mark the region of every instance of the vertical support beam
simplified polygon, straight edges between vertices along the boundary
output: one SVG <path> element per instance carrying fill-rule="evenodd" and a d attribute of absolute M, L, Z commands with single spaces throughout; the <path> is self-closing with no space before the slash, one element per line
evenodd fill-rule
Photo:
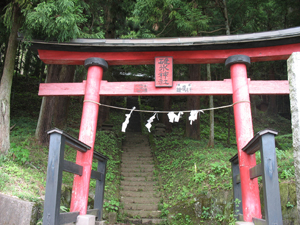
<path fill-rule="evenodd" d="M 243 214 L 242 201 L 241 185 L 240 180 L 240 172 L 239 167 L 238 156 L 236 153 L 236 155 L 232 157 L 229 161 L 231 162 L 232 172 L 233 193 L 234 209 L 234 214 L 236 217 L 240 214 Z M 235 202 L 238 201 L 239 201 L 239 203 Z"/>
<path fill-rule="evenodd" d="M 97 220 L 100 221 L 102 220 L 103 204 L 104 198 L 105 180 L 106 172 L 106 168 L 107 160 L 103 160 L 103 161 L 98 160 L 98 164 L 97 171 L 101 173 L 101 180 L 96 180 L 95 198 L 94 201 L 94 209 L 98 209 Z"/>
<path fill-rule="evenodd" d="M 100 88 L 100 84 L 102 79 L 103 73 L 108 67 L 106 61 L 100 58 L 90 58 L 85 61 L 84 66 L 88 69 L 87 77 L 84 100 L 83 109 L 80 128 L 79 140 L 92 147 L 87 153 L 77 152 L 76 164 L 83 166 L 83 172 L 82 176 L 75 175 L 74 180 L 72 193 L 71 206 L 71 212 L 78 211 L 80 212 L 80 215 L 85 215 L 87 210 L 88 197 L 92 163 L 94 147 L 97 125 L 98 113 L 99 105 L 92 102 L 98 102 L 99 104 L 100 98 L 99 94 Z"/>
<path fill-rule="evenodd" d="M 278 176 L 277 163 L 275 145 L 275 135 L 271 133 L 267 133 L 262 136 L 260 141 L 261 143 L 261 160 L 263 171 L 262 169 L 263 186 L 265 209 L 265 215 L 266 221 L 270 224 L 282 225 L 282 218 L 281 207 L 280 194 Z"/>
<path fill-rule="evenodd" d="M 287 61 L 288 71 L 288 75 L 290 95 L 291 118 L 292 124 L 293 141 L 294 155 L 295 176 L 296 180 L 297 196 L 297 204 L 298 214 L 300 214 L 300 52 L 294 52 Z"/>
<path fill-rule="evenodd" d="M 60 224 L 59 221 L 60 211 L 61 191 L 62 177 L 64 157 L 65 137 L 60 134 L 56 133 L 52 133 L 50 137 L 49 150 L 46 186 L 46 191 L 44 207 L 43 224 L 52 225 Z"/>
<path fill-rule="evenodd" d="M 253 136 L 253 129 L 251 111 L 249 92 L 247 73 L 247 65 L 250 65 L 250 57 L 243 55 L 235 55 L 231 56 L 226 60 L 225 65 L 230 68 L 232 84 L 233 98 L 233 102 L 237 104 L 234 105 L 234 112 L 236 135 L 240 173 L 242 196 L 243 214 L 245 222 L 251 222 L 253 217 L 261 218 L 261 208 L 260 201 L 258 184 L 257 179 L 251 180 L 249 170 L 252 167 L 256 165 L 256 160 L 255 155 L 248 155 L 241 150 L 248 142 Z"/>

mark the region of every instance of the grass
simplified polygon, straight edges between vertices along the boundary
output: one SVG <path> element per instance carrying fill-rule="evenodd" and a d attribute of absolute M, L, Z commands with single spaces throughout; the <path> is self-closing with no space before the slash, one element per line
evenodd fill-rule
<path fill-rule="evenodd" d="M 217 136 L 215 148 L 206 148 L 208 140 L 203 138 L 199 141 L 189 139 L 184 136 L 184 132 L 180 123 L 172 132 L 164 137 L 157 137 L 150 134 L 150 138 L 154 155 L 156 160 L 156 169 L 155 174 L 160 182 L 162 197 L 160 209 L 162 210 L 162 216 L 168 218 L 170 224 L 209 224 L 208 221 L 214 221 L 214 224 L 230 224 L 234 222 L 232 209 L 230 215 L 225 215 L 224 212 L 214 213 L 210 203 L 202 207 L 202 212 L 200 217 L 200 221 L 195 218 L 195 207 L 198 196 L 223 192 L 224 193 L 232 188 L 231 167 L 229 159 L 237 153 L 236 146 L 231 144 L 236 142 L 232 140 L 228 148 L 226 141 L 227 137 Z M 288 132 L 291 130 L 284 125 L 282 131 L 283 135 L 276 136 L 276 146 L 281 147 L 276 149 L 279 177 L 280 182 L 294 182 L 294 174 L 292 140 L 292 135 Z M 277 116 L 272 118 L 268 118 L 266 125 L 273 124 L 278 119 Z M 219 124 L 217 123 L 217 130 L 225 129 L 220 126 L 225 120 L 219 116 Z M 260 154 L 258 151 L 257 156 L 257 163 L 260 163 Z M 207 131 L 205 127 L 200 133 L 204 135 Z M 206 117 L 202 116 L 200 120 L 207 121 Z M 188 211 L 189 205 L 193 206 Z M 283 123 L 287 122 L 284 118 Z M 258 181 L 261 182 L 261 177 Z"/>
<path fill-rule="evenodd" d="M 8 195 L 15 196 L 21 199 L 41 203 L 45 195 L 48 152 L 48 146 L 42 146 L 35 140 L 34 136 L 37 119 L 25 116 L 12 118 L 11 124 L 16 124 L 14 128 L 11 132 L 11 147 L 6 156 L 0 156 L 0 192 Z M 123 137 L 116 129 L 120 130 L 119 126 L 114 126 L 116 132 L 98 131 L 96 135 L 95 150 L 103 154 L 109 158 L 107 166 L 105 193 L 105 199 L 106 205 L 111 206 L 110 202 L 114 202 L 119 201 L 120 169 L 121 144 Z M 67 132 L 71 133 L 74 137 L 78 137 L 80 119 L 77 115 L 81 112 L 80 108 L 73 107 L 68 122 L 69 126 Z M 74 175 L 63 171 L 62 199 L 65 191 L 70 193 L 73 182 Z M 76 151 L 67 145 L 65 151 L 64 158 L 69 161 L 76 162 Z M 115 124 L 121 120 L 122 115 L 111 111 L 111 122 Z M 61 205 L 65 211 L 69 211 L 69 206 L 62 200 Z M 91 193 L 95 188 L 96 182 L 92 179 L 90 185 Z M 93 169 L 97 168 L 96 160 L 92 165 Z M 93 199 L 89 204 L 93 205 Z"/>
<path fill-rule="evenodd" d="M 222 191 L 231 191 L 231 170 L 229 159 L 236 154 L 235 137 L 232 116 L 230 123 L 230 144 L 227 143 L 228 125 L 227 113 L 215 111 L 215 148 L 207 148 L 207 138 L 209 131 L 209 113 L 201 114 L 201 141 L 196 141 L 184 137 L 185 118 L 183 117 L 180 122 L 173 125 L 173 132 L 163 137 L 155 137 L 149 134 L 150 139 L 156 164 L 155 174 L 160 184 L 160 190 L 162 197 L 160 208 L 162 215 L 169 219 L 169 224 L 193 224 L 194 218 L 186 211 L 172 213 L 172 208 L 183 207 L 190 204 L 194 204 L 199 195 L 205 195 Z M 12 117 L 11 124 L 17 124 L 11 132 L 11 148 L 6 156 L 0 156 L 0 192 L 26 200 L 38 202 L 42 202 L 45 194 L 48 153 L 48 147 L 39 145 L 34 138 L 37 119 L 37 113 L 29 114 L 19 112 Z M 95 150 L 108 157 L 105 192 L 104 217 L 109 212 L 119 211 L 121 207 L 119 193 L 120 185 L 121 144 L 125 135 L 121 132 L 121 126 L 125 118 L 124 112 L 111 110 L 108 123 L 113 124 L 113 132 L 103 131 L 98 131 L 96 137 Z M 280 131 L 276 139 L 279 177 L 281 182 L 294 182 L 294 175 L 292 141 L 290 126 L 290 121 L 277 116 L 263 120 L 266 115 L 262 112 L 257 112 L 258 116 L 253 118 L 255 131 L 258 131 L 266 127 L 271 127 Z M 78 136 L 81 111 L 81 104 L 78 99 L 74 98 L 71 103 L 66 132 L 76 137 Z M 201 207 L 202 213 L 201 220 L 204 224 L 213 219 L 219 223 L 233 221 L 233 218 L 225 218 L 223 214 L 213 212 L 206 204 Z M 72 186 L 73 180 L 73 174 L 63 172 L 63 189 L 69 191 Z M 65 150 L 65 159 L 75 162 L 76 152 L 68 146 Z M 95 181 L 90 181 L 91 193 L 95 187 Z M 69 206 L 62 203 L 64 211 L 68 211 Z M 93 161 L 93 168 L 96 169 L 97 164 Z M 261 157 L 257 154 L 257 161 Z M 144 118 L 150 117 L 147 113 Z M 145 133 L 149 132 L 144 128 Z M 123 219 L 119 215 L 119 220 Z"/>

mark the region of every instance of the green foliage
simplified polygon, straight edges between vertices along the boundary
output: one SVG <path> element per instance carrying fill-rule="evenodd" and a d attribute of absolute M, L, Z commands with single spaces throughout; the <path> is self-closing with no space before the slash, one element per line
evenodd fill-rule
<path fill-rule="evenodd" d="M 215 162 L 210 164 L 212 171 L 213 172 L 218 175 L 225 176 L 223 175 L 228 175 L 230 171 L 226 165 L 222 163 L 219 162 Z"/>
<path fill-rule="evenodd" d="M 282 179 L 288 180 L 286 179 L 293 180 L 295 177 L 295 169 L 293 163 L 294 162 L 293 157 L 293 148 L 287 149 L 289 150 L 281 150 L 277 148 L 276 149 L 276 153 L 278 168 L 278 176 L 281 180 Z M 261 163 L 261 156 L 260 152 L 256 152 L 256 157 L 257 163 Z M 292 141 L 291 139 L 290 142 Z"/>
<path fill-rule="evenodd" d="M 291 148 L 292 148 L 292 135 L 290 132 L 289 134 L 279 135 L 275 137 L 277 147 L 281 149 L 282 150 L 287 150 Z M 278 152 L 276 152 L 277 156 L 278 158 Z"/>
<path fill-rule="evenodd" d="M 289 179 L 294 178 L 295 174 L 295 168 L 293 167 L 289 169 L 283 169 L 280 175 L 280 178 L 283 179 Z"/>
<path fill-rule="evenodd" d="M 241 203 L 241 200 L 237 198 L 234 200 L 234 203 L 236 207 L 237 208 L 238 208 Z M 236 213 L 236 215 L 241 213 L 241 211 L 240 213 L 238 209 L 236 209 L 235 215 Z"/>
<path fill-rule="evenodd" d="M 193 224 L 191 219 L 189 215 L 185 215 L 181 213 L 178 213 L 171 217 L 173 220 L 172 219 L 172 224 L 177 225 L 182 224 L 189 225 Z"/>
<path fill-rule="evenodd" d="M 133 12 L 133 17 L 129 19 L 134 22 L 140 31 L 142 29 L 142 34 L 152 32 L 152 34 L 164 36 L 197 36 L 200 30 L 207 28 L 208 18 L 204 13 L 199 2 L 192 1 L 192 2 L 187 1 L 169 0 L 157 1 L 159 0 L 138 0 L 135 5 L 135 8 Z M 130 31 L 130 35 L 131 34 L 138 36 L 138 32 Z"/>
<path fill-rule="evenodd" d="M 194 178 L 193 178 L 196 183 L 200 183 L 200 184 L 207 178 L 207 174 L 204 172 L 200 172 L 202 173 L 195 173 Z"/>
<path fill-rule="evenodd" d="M 25 14 L 33 7 L 31 6 L 35 4 L 39 1 L 37 0 L 11 0 L 13 1 L 9 1 L 9 2 L 4 8 L 5 12 L 3 16 L 3 21 L 6 27 L 7 27 L 8 33 L 11 30 L 13 21 L 14 7 L 18 7 L 19 8 L 17 9 L 22 11 L 22 14 Z M 22 16 L 21 18 L 20 16 L 19 20 L 23 20 Z"/>
<path fill-rule="evenodd" d="M 168 207 L 169 209 L 170 205 L 164 202 L 163 204 L 159 206 L 159 210 L 161 210 L 161 217 L 163 218 L 167 216 L 168 216 L 169 212 Z"/>
<path fill-rule="evenodd" d="M 293 208 L 295 206 L 289 202 L 286 204 L 287 209 L 288 208 Z"/>
<path fill-rule="evenodd" d="M 118 200 L 114 199 L 111 200 L 107 202 L 104 202 L 103 207 L 107 212 L 116 212 L 118 211 L 120 206 L 120 202 Z"/>
<path fill-rule="evenodd" d="M 203 206 L 201 216 L 202 219 L 209 219 L 211 216 L 209 211 L 209 207 L 207 207 Z"/>
<path fill-rule="evenodd" d="M 6 173 L 2 173 L 4 172 L 0 171 L 0 190 L 2 190 L 6 185 L 6 184 L 9 180 L 9 175 Z"/>
<path fill-rule="evenodd" d="M 63 213 L 71 211 L 69 209 L 69 208 L 66 207 L 61 205 L 60 208 L 60 212 Z"/>
<path fill-rule="evenodd" d="M 81 33 L 80 25 L 87 21 L 83 13 L 83 8 L 77 3 L 81 0 L 62 0 L 58 1 L 50 0 L 51 1 L 42 2 L 35 7 L 32 11 L 28 12 L 26 16 L 25 27 L 23 31 L 27 39 L 36 38 L 40 38 L 48 40 L 57 40 L 58 42 L 69 41 L 70 39 L 74 39 L 80 36 L 82 32 Z"/>
<path fill-rule="evenodd" d="M 17 146 L 15 143 L 11 143 L 11 147 L 10 150 L 13 154 L 14 157 L 16 161 L 23 164 L 24 163 L 27 161 L 29 161 L 29 150 L 23 147 L 28 146 L 28 144 L 25 140 L 25 142 L 23 142 L 21 146 Z"/>

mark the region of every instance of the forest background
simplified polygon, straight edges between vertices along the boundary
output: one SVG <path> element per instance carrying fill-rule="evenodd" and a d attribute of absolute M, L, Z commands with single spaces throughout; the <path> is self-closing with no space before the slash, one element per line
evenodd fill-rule
<path fill-rule="evenodd" d="M 1 22 L 0 26 L 1 60 L 0 69 L 1 73 L 0 106 L 0 138 L 1 154 L 5 154 L 9 148 L 11 88 L 13 83 L 20 79 L 36 79 L 40 82 L 64 82 L 81 81 L 86 73 L 82 67 L 59 65 L 46 65 L 41 62 L 35 52 L 30 51 L 30 40 L 35 39 L 63 42 L 76 38 L 144 38 L 167 37 L 183 37 L 239 34 L 282 29 L 299 25 L 299 2 L 290 0 L 281 1 L 277 0 L 242 1 L 238 0 L 227 1 L 223 0 L 205 1 L 151 0 L 123 1 L 111 0 L 103 1 L 61 0 L 57 1 L 15 0 L 15 1 L 1 1 Z M 52 126 L 65 127 L 68 104 L 68 98 L 59 98 L 44 98 L 42 104 L 36 132 L 36 136 L 41 143 L 47 143 L 44 133 Z M 221 80 L 229 76 L 223 65 L 216 64 L 214 65 L 176 65 L 174 69 L 174 80 Z M 264 80 L 286 79 L 286 62 L 254 63 L 249 70 L 249 77 L 253 80 L 257 79 Z M 148 79 L 153 79 L 153 66 L 113 66 L 105 75 L 107 80 L 121 80 L 118 76 L 121 72 L 133 74 L 139 73 L 147 75 Z M 251 99 L 259 107 L 268 106 L 268 112 L 285 114 L 290 112 L 284 104 L 288 104 L 288 97 L 281 101 L 275 96 L 261 96 L 260 99 Z M 200 139 L 199 120 L 191 126 L 186 126 L 186 135 L 195 139 Z M 200 96 L 187 97 L 187 109 L 195 109 L 200 108 Z M 107 110 L 100 114 L 100 124 L 108 118 Z M 165 97 L 163 108 L 168 109 L 171 103 L 169 97 Z M 103 97 L 101 101 L 109 103 L 110 99 Z M 210 97 L 210 107 L 214 101 Z M 23 40 L 17 42 L 17 37 Z"/>
<path fill-rule="evenodd" d="M 86 77 L 86 71 L 83 66 L 45 65 L 30 47 L 30 40 L 34 39 L 63 42 L 76 38 L 113 38 L 148 38 L 210 36 L 240 34 L 274 30 L 299 26 L 300 2 L 291 0 L 205 0 L 201 1 L 169 0 L 62 0 L 55 1 L 21 0 L 7 1 L 0 1 L 1 16 L 0 27 L 0 146 L 2 157 L 10 153 L 10 149 L 17 147 L 14 143 L 11 148 L 10 133 L 18 123 L 12 122 L 19 118 L 30 117 L 37 122 L 34 137 L 41 146 L 47 146 L 48 140 L 45 132 L 52 127 L 67 129 L 70 124 L 70 107 L 75 101 L 82 102 L 81 98 L 57 97 L 41 98 L 37 96 L 38 84 L 42 82 L 81 82 Z M 205 97 L 194 96 L 175 98 L 166 96 L 159 99 L 160 105 L 153 104 L 151 97 L 141 99 L 146 108 L 151 106 L 157 110 L 168 110 L 176 108 L 182 110 L 206 108 L 216 105 L 225 105 L 233 103 L 229 96 Z M 211 65 L 174 65 L 174 80 L 221 80 L 229 78 L 229 72 L 222 63 Z M 289 96 L 256 96 L 251 98 L 253 114 L 263 111 L 272 116 L 281 116 L 290 120 Z M 113 81 L 140 80 L 153 80 L 154 67 L 149 65 L 140 66 L 111 66 L 104 76 L 104 80 Z M 248 77 L 254 80 L 287 80 L 286 61 L 252 63 L 248 70 Z M 190 126 L 187 120 L 183 126 L 185 136 L 198 140 L 209 137 L 208 146 L 213 147 L 215 143 L 214 123 L 218 118 L 210 120 L 210 133 L 201 133 L 200 119 Z M 223 141 L 229 146 L 234 142 L 232 112 L 228 110 L 225 117 L 227 131 L 218 133 L 217 139 Z M 110 114 L 108 109 L 100 107 L 99 126 L 109 119 Z M 107 97 L 101 97 L 101 102 L 107 104 L 117 104 L 119 98 Z M 165 124 L 168 132 L 172 132 L 172 127 L 166 118 L 160 118 Z M 135 74 L 143 74 L 143 77 L 136 77 Z M 211 118 L 214 116 L 212 111 Z"/>

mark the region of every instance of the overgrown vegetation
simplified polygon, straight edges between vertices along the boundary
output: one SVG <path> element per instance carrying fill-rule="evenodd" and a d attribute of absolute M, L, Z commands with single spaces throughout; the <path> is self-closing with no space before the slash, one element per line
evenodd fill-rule
<path fill-rule="evenodd" d="M 18 197 L 22 199 L 41 203 L 44 199 L 45 193 L 48 156 L 48 147 L 39 145 L 34 137 L 37 119 L 26 116 L 20 116 L 12 119 L 11 123 L 16 125 L 11 132 L 11 147 L 7 155 L 2 155 L 0 159 L 0 192 L 10 195 Z M 119 168 L 121 161 L 120 157 L 122 152 L 121 145 L 123 135 L 119 133 L 120 127 L 120 121 L 123 115 L 112 111 L 111 114 L 110 122 L 115 124 L 115 132 L 105 131 L 98 131 L 96 137 L 95 151 L 99 152 L 108 157 L 106 180 L 104 212 L 118 211 L 117 206 L 119 206 L 119 196 L 120 174 Z M 70 196 L 74 175 L 63 171 L 62 197 L 61 208 L 62 211 L 69 211 Z M 69 123 L 73 125 L 67 129 L 74 137 L 78 136 L 80 119 L 81 107 L 75 99 L 74 105 L 79 106 L 79 109 L 75 107 L 70 113 L 76 113 L 70 116 Z M 67 145 L 65 151 L 65 160 L 76 162 L 76 151 Z M 96 182 L 91 179 L 90 188 L 92 194 L 95 187 Z M 95 161 L 92 166 L 95 171 L 97 167 L 97 162 Z M 91 197 L 89 204 L 93 207 L 93 201 Z M 78 120 L 75 123 L 73 116 Z"/>
<path fill-rule="evenodd" d="M 212 200 L 216 193 L 231 193 L 231 168 L 229 160 L 236 152 L 233 118 L 230 119 L 230 142 L 228 146 L 228 111 L 215 111 L 216 118 L 215 129 L 215 148 L 207 148 L 208 120 L 208 113 L 201 114 L 201 141 L 186 138 L 184 134 L 185 118 L 181 119 L 179 123 L 173 124 L 173 132 L 163 137 L 155 136 L 151 132 L 149 136 L 152 146 L 156 164 L 155 174 L 160 184 L 161 199 L 160 208 L 163 217 L 168 219 L 166 223 L 171 224 L 195 224 L 196 219 L 200 224 L 209 224 L 209 220 L 215 224 L 230 223 L 234 221 L 232 203 L 226 215 L 211 206 L 212 202 L 205 202 L 196 209 L 197 204 L 203 196 L 211 196 Z M 34 137 L 37 119 L 37 113 L 31 113 L 15 110 L 11 123 L 14 127 L 11 132 L 11 147 L 7 155 L 0 158 L 0 192 L 18 197 L 22 199 L 42 203 L 45 194 L 48 148 L 37 143 Z M 113 124 L 113 131 L 97 131 L 95 150 L 103 154 L 109 158 L 107 167 L 104 210 L 104 214 L 106 218 L 109 212 L 118 212 L 118 220 L 122 221 L 123 217 L 119 194 L 120 184 L 121 145 L 124 135 L 121 131 L 121 126 L 124 119 L 124 111 L 111 110 L 108 123 Z M 257 132 L 261 126 L 270 127 L 281 128 L 280 132 L 276 139 L 278 167 L 280 182 L 294 183 L 293 151 L 291 145 L 292 139 L 290 127 L 283 125 L 290 122 L 278 116 L 265 117 L 266 113 L 258 111 L 259 117 L 254 117 L 254 127 Z M 74 96 L 71 102 L 71 107 L 69 112 L 67 132 L 76 137 L 79 131 L 80 118 L 82 107 L 81 100 Z M 64 172 L 63 178 L 61 211 L 69 211 L 70 194 L 74 175 Z M 76 152 L 68 146 L 65 151 L 65 159 L 75 162 Z M 295 202 L 288 202 L 285 207 L 289 209 L 294 208 Z M 141 108 L 154 109 L 148 101 L 148 106 L 142 104 Z M 92 180 L 90 185 L 92 194 L 96 183 Z M 173 109 L 183 106 L 177 101 Z M 93 168 L 96 169 L 97 163 L 93 161 Z M 149 114 L 145 114 L 143 119 L 148 119 Z M 124 102 L 118 102 L 119 106 L 124 106 Z M 89 204 L 94 204 L 91 197 Z M 261 155 L 257 154 L 257 160 L 259 160 Z M 194 211 L 198 212 L 197 219 Z M 145 133 L 149 132 L 144 128 Z"/>
<path fill-rule="evenodd" d="M 151 136 L 153 146 L 153 153 L 156 159 L 157 167 L 155 173 L 160 181 L 162 196 L 161 208 L 163 217 L 169 218 L 170 224 L 196 224 L 195 220 L 203 224 L 208 224 L 208 221 L 215 221 L 211 224 L 231 224 L 234 220 L 233 211 L 228 215 L 214 212 L 214 209 L 210 207 L 210 202 L 203 206 L 198 218 L 195 217 L 195 204 L 201 195 L 213 195 L 220 192 L 227 193 L 225 192 L 232 189 L 231 166 L 229 160 L 232 156 L 236 154 L 236 147 L 226 147 L 221 144 L 214 148 L 206 148 L 207 140 L 196 141 L 184 138 L 182 129 L 176 129 L 170 134 L 168 134 L 164 137 L 155 137 Z M 294 182 L 293 151 L 291 147 L 284 150 L 276 149 L 280 182 Z M 283 139 L 288 135 L 284 135 L 277 138 L 278 144 L 291 143 L 291 139 L 287 140 Z M 192 210 L 183 209 L 184 203 L 188 209 L 188 205 L 193 205 Z M 260 155 L 258 152 L 257 157 L 258 164 L 260 161 Z"/>

